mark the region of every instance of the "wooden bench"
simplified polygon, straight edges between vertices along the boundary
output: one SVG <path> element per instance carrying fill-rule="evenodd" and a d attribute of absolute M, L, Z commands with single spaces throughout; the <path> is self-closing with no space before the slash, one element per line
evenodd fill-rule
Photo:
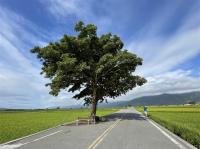
<path fill-rule="evenodd" d="M 76 124 L 78 127 L 79 123 L 87 123 L 88 125 L 91 124 L 96 124 L 95 118 L 87 117 L 78 117 L 76 121 Z"/>

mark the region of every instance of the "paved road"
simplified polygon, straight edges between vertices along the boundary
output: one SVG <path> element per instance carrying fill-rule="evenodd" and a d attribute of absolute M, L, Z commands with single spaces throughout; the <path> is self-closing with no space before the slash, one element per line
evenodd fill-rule
<path fill-rule="evenodd" d="M 133 109 L 125 109 L 111 115 L 106 118 L 110 121 L 92 125 L 70 126 L 62 126 L 21 140 L 8 144 L 0 146 L 0 149 L 15 149 L 13 148 L 22 149 L 194 149 L 194 147 L 171 133 L 165 129 L 153 122 L 149 120 L 144 117 L 139 113 Z"/>

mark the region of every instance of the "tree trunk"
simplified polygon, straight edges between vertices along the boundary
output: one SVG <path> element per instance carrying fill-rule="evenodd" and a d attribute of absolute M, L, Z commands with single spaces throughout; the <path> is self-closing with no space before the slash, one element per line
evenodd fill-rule
<path fill-rule="evenodd" d="M 96 115 L 97 105 L 98 101 L 96 97 L 96 89 L 97 91 L 95 84 L 93 90 L 93 95 L 92 104 L 91 115 L 90 116 L 94 118 Z"/>
<path fill-rule="evenodd" d="M 93 118 L 95 118 L 96 114 L 97 106 L 97 101 L 93 99 L 92 105 L 91 114 L 90 116 Z"/>

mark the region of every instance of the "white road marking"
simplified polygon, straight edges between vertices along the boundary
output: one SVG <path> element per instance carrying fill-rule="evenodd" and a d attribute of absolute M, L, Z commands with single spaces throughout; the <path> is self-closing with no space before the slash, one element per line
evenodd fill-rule
<path fill-rule="evenodd" d="M 55 132 L 44 136 L 36 139 L 29 142 L 24 143 L 12 144 L 9 145 L 9 144 L 1 146 L 0 145 L 0 149 L 14 149 L 24 145 L 38 141 L 48 137 L 56 134 L 61 132 L 63 130 L 60 130 Z"/>
<path fill-rule="evenodd" d="M 27 144 L 41 140 L 48 137 L 56 134 L 61 132 L 63 130 L 58 130 L 60 131 L 57 131 L 53 133 L 47 135 L 34 140 L 29 142 L 24 143 L 23 145 Z"/>
<path fill-rule="evenodd" d="M 92 149 L 95 149 L 105 138 L 114 127 L 118 124 L 120 120 L 116 122 L 114 126 L 113 124 L 113 128 L 112 126 L 110 130 L 109 128 L 109 131 L 105 134 L 104 135 L 104 136 L 100 138 L 100 140 L 96 143 Z"/>
<path fill-rule="evenodd" d="M 95 149 L 103 140 L 108 134 L 121 120 L 122 119 L 118 119 L 117 121 L 108 128 L 94 141 L 87 149 Z"/>
<path fill-rule="evenodd" d="M 18 143 L 20 144 L 7 145 L 0 146 L 0 149 L 14 149 L 19 147 L 23 145 L 22 143 Z"/>
<path fill-rule="evenodd" d="M 164 135 L 175 144 L 181 149 L 186 149 L 183 145 L 178 142 L 168 134 L 155 124 L 151 121 L 148 119 L 147 120 L 155 127 Z"/>

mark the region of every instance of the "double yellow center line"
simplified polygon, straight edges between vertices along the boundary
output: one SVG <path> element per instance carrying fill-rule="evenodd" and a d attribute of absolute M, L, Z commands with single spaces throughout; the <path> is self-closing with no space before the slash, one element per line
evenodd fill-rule
<path fill-rule="evenodd" d="M 87 149 L 95 149 L 103 140 L 109 133 L 121 120 L 122 119 L 118 119 L 117 121 L 108 128 L 94 141 Z"/>

